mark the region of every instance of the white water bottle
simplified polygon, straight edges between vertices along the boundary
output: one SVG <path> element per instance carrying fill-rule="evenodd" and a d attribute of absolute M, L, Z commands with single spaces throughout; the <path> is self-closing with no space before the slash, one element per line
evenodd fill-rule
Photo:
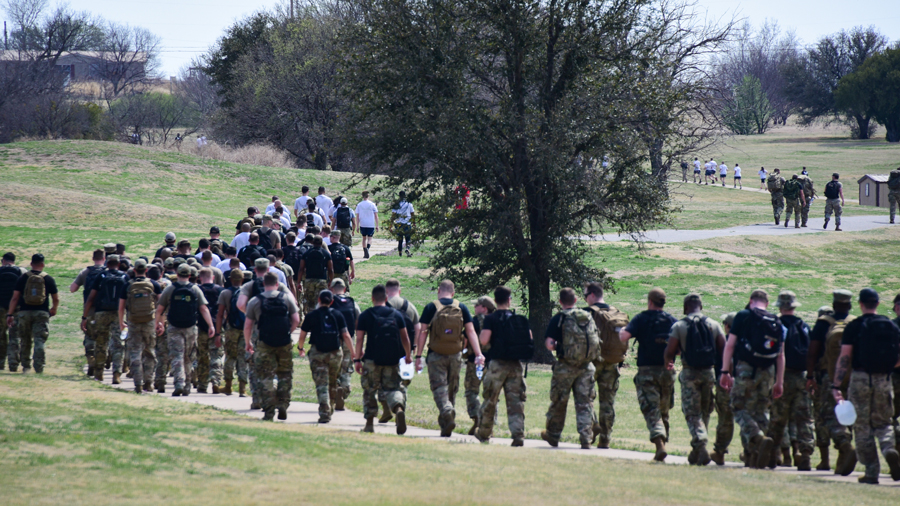
<path fill-rule="evenodd" d="M 484 365 L 476 365 L 476 376 L 480 381 L 483 377 Z"/>
<path fill-rule="evenodd" d="M 413 378 L 415 369 L 415 362 L 406 363 L 406 358 L 405 356 L 399 360 L 399 365 L 400 375 L 403 380 L 409 380 Z"/>

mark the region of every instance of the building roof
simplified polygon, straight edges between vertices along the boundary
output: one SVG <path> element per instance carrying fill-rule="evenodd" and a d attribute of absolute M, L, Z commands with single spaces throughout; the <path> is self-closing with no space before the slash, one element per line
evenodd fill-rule
<path fill-rule="evenodd" d="M 862 183 L 866 178 L 870 179 L 875 182 L 880 183 L 888 183 L 889 175 L 875 175 L 867 174 L 858 180 L 858 183 Z"/>
<path fill-rule="evenodd" d="M 60 60 L 81 60 L 86 59 L 115 60 L 115 52 L 93 51 L 72 51 L 70 52 L 63 52 L 60 56 Z M 37 57 L 41 53 L 37 51 L 0 50 L 0 61 L 27 61 Z M 143 52 L 135 52 L 133 61 L 147 61 L 147 53 Z"/>

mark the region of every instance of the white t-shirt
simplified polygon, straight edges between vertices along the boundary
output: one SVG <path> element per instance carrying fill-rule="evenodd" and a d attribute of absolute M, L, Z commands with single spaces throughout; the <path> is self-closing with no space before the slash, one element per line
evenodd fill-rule
<path fill-rule="evenodd" d="M 307 196 L 300 196 L 295 200 L 293 208 L 297 212 L 298 216 L 307 212 L 308 202 L 311 198 Z"/>
<path fill-rule="evenodd" d="M 699 172 L 701 167 L 701 162 L 698 161 L 700 160 L 695 160 L 693 163 L 695 171 Z"/>
<path fill-rule="evenodd" d="M 216 267 L 224 273 L 229 270 L 231 270 L 230 264 L 231 258 L 226 258 L 219 263 Z M 241 262 L 239 267 L 242 271 L 247 269 Z"/>
<path fill-rule="evenodd" d="M 728 169 L 727 165 L 723 163 L 724 164 L 719 165 L 720 175 L 725 176 L 727 175 L 727 171 Z"/>
<path fill-rule="evenodd" d="M 286 209 L 285 208 L 285 213 L 282 213 L 279 219 L 280 219 L 282 226 L 282 230 L 288 230 L 291 226 L 291 221 L 288 213 Z"/>
<path fill-rule="evenodd" d="M 411 214 L 415 212 L 412 204 L 404 200 L 399 203 L 398 208 L 394 209 L 393 208 L 393 212 L 398 215 L 398 219 L 395 220 L 395 223 L 400 224 L 410 224 Z"/>
<path fill-rule="evenodd" d="M 269 272 L 275 273 L 277 276 L 280 282 L 281 283 L 286 285 L 286 278 L 283 272 L 279 269 L 275 267 L 270 266 L 269 268 Z"/>
<path fill-rule="evenodd" d="M 330 224 L 330 220 L 328 217 L 332 216 L 333 201 L 327 196 L 323 194 L 316 197 L 315 200 L 317 205 L 322 212 Z"/>
<path fill-rule="evenodd" d="M 718 163 L 715 160 L 711 160 L 710 163 L 710 170 L 716 171 L 714 170 L 718 167 Z"/>
<path fill-rule="evenodd" d="M 221 258 L 216 254 L 211 252 L 213 265 L 215 265 L 221 262 Z M 202 254 L 202 252 L 195 254 L 195 258 L 198 260 L 201 260 Z"/>
<path fill-rule="evenodd" d="M 307 220 L 307 216 L 313 216 L 314 225 L 321 229 L 324 225 L 324 221 L 322 217 L 317 213 L 309 213 L 308 211 L 302 215 L 302 219 Z"/>
<path fill-rule="evenodd" d="M 245 246 L 249 245 L 250 232 L 242 232 L 235 236 L 230 245 L 235 248 L 238 252 Z"/>
<path fill-rule="evenodd" d="M 711 169 L 712 163 L 713 162 L 706 162 L 705 166 L 704 166 L 706 171 L 709 171 Z"/>
<path fill-rule="evenodd" d="M 375 221 L 375 217 L 378 211 L 377 206 L 369 200 L 363 200 L 356 206 L 356 214 L 359 218 L 359 226 L 366 228 L 373 228 L 376 226 Z"/>
<path fill-rule="evenodd" d="M 735 165 L 733 169 L 735 178 L 740 178 L 741 176 L 741 168 L 737 165 Z"/>
<path fill-rule="evenodd" d="M 306 232 L 305 228 L 301 229 L 298 229 L 297 234 L 297 238 L 294 244 L 294 246 L 296 246 L 302 243 L 306 236 Z"/>
<path fill-rule="evenodd" d="M 761 180 L 763 180 L 767 178 L 767 171 L 765 170 L 760 170 L 758 173 L 759 176 Z"/>
<path fill-rule="evenodd" d="M 332 244 L 331 240 L 330 239 L 330 235 L 328 236 L 322 236 L 323 244 L 326 247 Z"/>

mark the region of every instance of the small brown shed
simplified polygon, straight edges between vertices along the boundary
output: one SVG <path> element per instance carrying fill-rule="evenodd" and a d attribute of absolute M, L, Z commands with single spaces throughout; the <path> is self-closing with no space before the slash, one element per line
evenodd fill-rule
<path fill-rule="evenodd" d="M 858 180 L 859 188 L 859 205 L 864 206 L 889 207 L 888 194 L 889 190 L 887 184 L 889 175 L 869 175 L 867 174 Z"/>

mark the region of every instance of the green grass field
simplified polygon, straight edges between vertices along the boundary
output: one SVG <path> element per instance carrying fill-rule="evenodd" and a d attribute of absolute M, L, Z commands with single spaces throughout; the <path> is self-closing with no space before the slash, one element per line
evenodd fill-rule
<path fill-rule="evenodd" d="M 63 293 L 60 314 L 51 321 L 47 371 L 42 377 L 0 373 L 0 483 L 3 504 L 114 503 L 333 503 L 337 504 L 586 503 L 613 496 L 632 504 L 806 504 L 817 501 L 887 504 L 894 497 L 890 491 L 835 484 L 754 471 L 698 469 L 596 459 L 550 452 L 412 441 L 403 438 L 340 433 L 320 428 L 263 424 L 226 412 L 112 391 L 82 377 L 83 353 L 78 323 L 82 295 Z M 347 187 L 353 178 L 346 174 L 242 166 L 118 143 L 47 141 L 0 145 L 0 168 L 6 178 L 0 199 L 0 248 L 26 258 L 38 250 L 48 257 L 48 270 L 65 289 L 98 245 L 111 241 L 126 243 L 131 256 L 153 253 L 168 229 L 196 242 L 213 224 L 229 230 L 249 205 L 265 205 L 275 193 L 291 205 L 302 185 L 328 187 L 329 194 Z M 707 313 L 716 317 L 743 306 L 752 288 L 795 290 L 802 304 L 800 315 L 810 321 L 818 307 L 829 302 L 832 289 L 872 286 L 888 298 L 900 288 L 896 259 L 900 227 L 839 235 L 822 233 L 788 237 L 736 237 L 671 245 L 595 244 L 586 262 L 611 272 L 616 285 L 606 300 L 632 315 L 645 308 L 647 290 L 661 285 L 675 302 L 692 290 L 703 294 Z M 772 135 L 732 141 L 726 148 L 787 164 L 806 159 L 799 153 L 834 149 L 834 165 L 864 160 L 864 167 L 889 167 L 898 147 L 778 131 Z M 768 195 L 691 186 L 672 190 L 685 210 L 672 218 L 677 228 L 716 228 L 770 220 Z M 410 259 L 382 255 L 359 265 L 352 293 L 365 309 L 370 287 L 392 276 L 402 280 L 403 294 L 420 308 L 435 297 L 435 284 L 427 267 L 430 250 L 426 246 Z M 646 451 L 652 447 L 634 395 L 633 366 L 623 369 L 612 446 Z M 547 406 L 550 375 L 546 368 L 532 367 L 528 375 L 527 437 L 539 438 Z M 437 413 L 424 375 L 413 380 L 409 394 L 409 421 L 417 426 L 436 428 Z M 671 416 L 672 453 L 686 455 L 690 443 L 677 393 Z M 313 401 L 314 390 L 306 360 L 295 359 L 294 400 Z M 462 388 L 457 398 L 458 432 L 468 431 Z M 349 409 L 361 409 L 359 381 L 355 378 Z M 881 214 L 885 211 L 849 205 L 846 214 Z M 574 442 L 574 411 L 571 407 L 564 436 Z M 497 436 L 507 435 L 505 411 L 501 401 Z M 827 156 L 812 170 L 832 172 Z M 480 294 L 459 293 L 467 304 Z M 732 461 L 740 450 L 738 440 L 732 442 Z M 363 189 L 360 185 L 349 192 L 352 200 Z M 749 174 L 751 163 L 739 160 Z"/>

